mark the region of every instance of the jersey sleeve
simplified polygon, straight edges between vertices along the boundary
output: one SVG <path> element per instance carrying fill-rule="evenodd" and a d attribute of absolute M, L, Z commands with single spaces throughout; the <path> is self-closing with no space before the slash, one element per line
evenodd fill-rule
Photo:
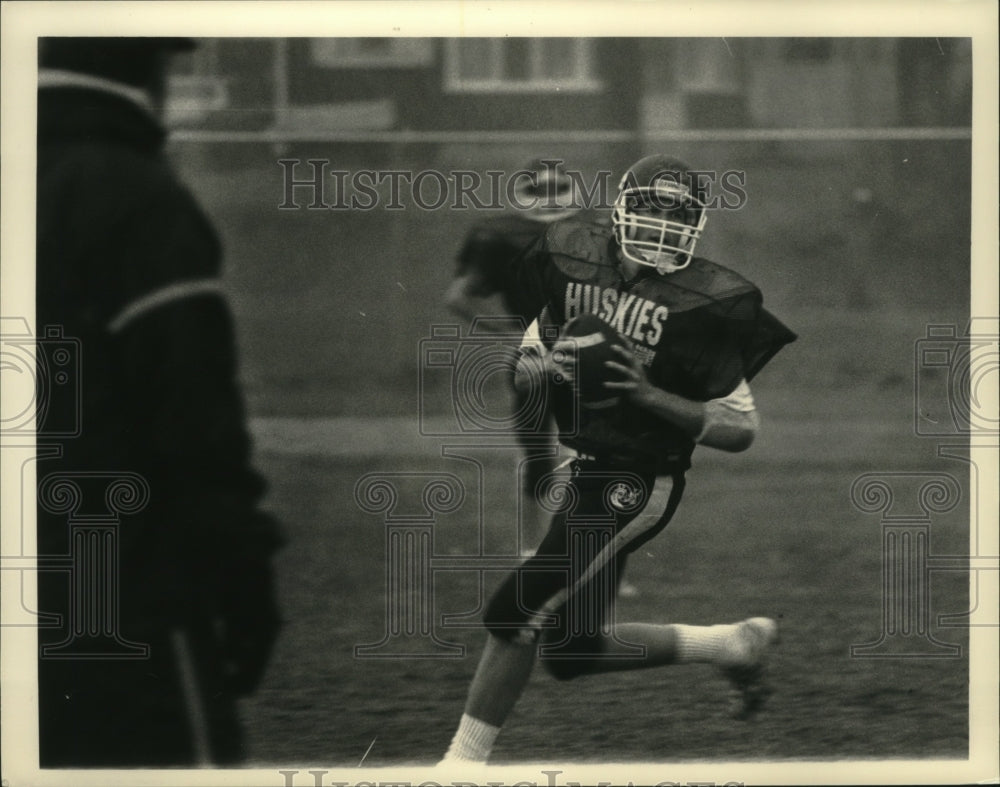
<path fill-rule="evenodd" d="M 765 365 L 786 345 L 794 341 L 798 336 L 766 309 L 761 308 L 757 319 L 751 332 L 747 335 L 743 344 L 742 353 L 747 382 L 752 380 Z"/>
<path fill-rule="evenodd" d="M 755 288 L 752 293 L 740 297 L 735 304 L 723 304 L 721 326 L 723 351 L 712 373 L 713 393 L 728 394 L 737 388 L 741 380 L 752 381 L 764 366 L 787 344 L 795 340 L 796 335 L 763 307 L 761 293 Z"/>
<path fill-rule="evenodd" d="M 747 369 L 747 357 L 746 348 L 754 336 L 759 316 L 761 296 L 757 288 L 712 305 L 710 325 L 706 330 L 706 339 L 715 339 L 718 348 L 717 352 L 706 351 L 704 356 L 707 360 L 705 375 L 707 385 L 705 395 L 707 399 L 718 399 L 729 395 L 737 389 L 741 381 L 752 378 Z"/>
<path fill-rule="evenodd" d="M 660 373 L 660 382 L 665 388 L 695 400 L 706 401 L 727 396 L 735 390 L 743 380 L 749 382 L 784 345 L 795 339 L 795 335 L 762 307 L 762 295 L 752 286 L 714 298 L 706 298 L 699 306 L 672 314 L 669 346 Z"/>

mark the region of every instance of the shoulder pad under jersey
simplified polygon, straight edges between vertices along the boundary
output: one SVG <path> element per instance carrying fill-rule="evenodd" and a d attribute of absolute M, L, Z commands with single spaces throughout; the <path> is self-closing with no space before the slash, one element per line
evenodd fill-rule
<path fill-rule="evenodd" d="M 578 280 L 585 280 L 598 277 L 600 271 L 614 265 L 614 261 L 609 254 L 610 227 L 594 223 L 587 223 L 570 220 L 565 220 L 552 224 L 545 235 L 545 250 L 550 256 L 553 262 L 565 275 Z"/>
<path fill-rule="evenodd" d="M 731 269 L 703 258 L 695 257 L 687 267 L 668 275 L 670 282 L 690 290 L 717 300 L 757 291 L 758 289 L 753 283 Z"/>

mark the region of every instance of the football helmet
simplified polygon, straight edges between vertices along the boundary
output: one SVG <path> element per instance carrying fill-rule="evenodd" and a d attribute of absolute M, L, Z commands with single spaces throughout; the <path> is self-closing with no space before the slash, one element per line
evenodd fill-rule
<path fill-rule="evenodd" d="M 629 167 L 619 183 L 619 191 L 613 207 L 612 220 L 616 239 L 625 257 L 639 264 L 653 267 L 662 275 L 687 267 L 693 257 L 695 245 L 702 234 L 706 220 L 706 193 L 685 163 L 666 155 L 654 154 L 641 159 Z"/>
<path fill-rule="evenodd" d="M 513 187 L 508 192 L 512 206 L 534 220 L 548 223 L 570 216 L 579 211 L 580 207 L 577 203 L 574 181 L 566 173 L 562 162 L 557 159 L 534 159 L 512 175 Z"/>

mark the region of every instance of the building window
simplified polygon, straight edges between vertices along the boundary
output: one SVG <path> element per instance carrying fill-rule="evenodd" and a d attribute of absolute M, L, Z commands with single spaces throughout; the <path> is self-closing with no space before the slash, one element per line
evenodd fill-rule
<path fill-rule="evenodd" d="M 310 40 L 310 54 L 312 63 L 317 66 L 327 68 L 340 68 L 417 67 L 430 65 L 433 59 L 433 47 L 431 39 L 409 38 L 368 37 L 364 38 L 318 38 Z"/>
<path fill-rule="evenodd" d="M 230 104 L 229 81 L 220 68 L 219 39 L 198 39 L 196 49 L 192 52 L 179 55 L 171 59 L 171 69 L 169 73 L 165 106 L 165 123 L 171 127 L 194 125 L 204 122 L 213 113 L 226 109 Z"/>
<path fill-rule="evenodd" d="M 601 89 L 601 84 L 594 74 L 594 41 L 586 39 L 564 38 L 463 38 L 447 40 L 445 48 L 445 89 L 454 92 L 554 92 L 558 91 L 591 92 Z"/>

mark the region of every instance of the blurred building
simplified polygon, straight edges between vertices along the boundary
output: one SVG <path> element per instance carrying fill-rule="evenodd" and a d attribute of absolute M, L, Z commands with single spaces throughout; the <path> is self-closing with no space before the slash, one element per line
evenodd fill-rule
<path fill-rule="evenodd" d="M 512 171 L 535 156 L 560 157 L 592 187 L 585 199 L 590 207 L 609 206 L 619 174 L 642 154 L 664 149 L 703 169 L 742 176 L 747 198 L 716 215 L 699 251 L 739 269 L 779 304 L 860 313 L 905 303 L 968 303 L 971 145 L 971 43 L 968 39 L 476 38 L 206 38 L 173 75 L 170 110 L 173 158 L 221 228 L 228 261 L 227 283 L 246 349 L 243 373 L 252 413 L 330 414 L 414 414 L 420 341 L 434 324 L 451 321 L 441 297 L 452 277 L 454 256 L 468 228 L 482 214 L 458 196 L 458 174 Z M 381 198 L 369 208 L 344 210 L 356 175 L 377 175 Z M 446 185 L 420 192 L 414 172 L 446 175 Z M 411 175 L 396 202 L 386 172 Z M 491 180 L 483 177 L 480 196 L 495 207 Z M 834 366 L 826 383 L 855 379 Z M 376 364 L 361 348 L 379 348 Z M 359 384 L 376 396 L 356 396 Z M 289 198 L 290 178 L 301 184 Z"/>
<path fill-rule="evenodd" d="M 358 131 L 489 131 L 595 130 L 641 134 L 654 129 L 960 127 L 971 123 L 971 43 L 968 39 L 812 38 L 795 39 L 649 38 L 372 38 L 204 39 L 199 50 L 181 63 L 173 83 L 172 124 L 188 128 L 241 131 L 263 130 L 325 133 Z"/>

